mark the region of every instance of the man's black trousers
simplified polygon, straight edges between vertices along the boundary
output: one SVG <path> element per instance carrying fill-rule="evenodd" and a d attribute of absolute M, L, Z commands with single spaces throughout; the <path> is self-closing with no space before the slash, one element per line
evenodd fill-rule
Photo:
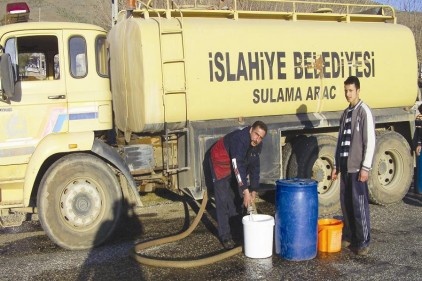
<path fill-rule="evenodd" d="M 343 235 L 342 239 L 351 242 L 354 247 L 360 248 L 369 246 L 370 240 L 370 220 L 368 196 L 368 189 L 367 182 L 358 181 L 359 172 L 353 173 L 341 172 L 340 195 L 340 199 L 342 211 L 344 219 Z"/>

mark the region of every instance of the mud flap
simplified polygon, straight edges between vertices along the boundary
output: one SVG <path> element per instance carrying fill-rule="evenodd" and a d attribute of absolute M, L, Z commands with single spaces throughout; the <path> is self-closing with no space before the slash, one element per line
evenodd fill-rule
<path fill-rule="evenodd" d="M 93 143 L 92 151 L 106 160 L 107 160 L 117 167 L 122 173 L 125 177 L 129 185 L 134 197 L 135 203 L 136 201 L 136 206 L 143 206 L 143 205 L 140 199 L 140 196 L 137 190 L 137 186 L 135 181 L 130 172 L 128 167 L 120 156 L 116 150 L 104 143 L 99 140 L 95 139 Z M 123 185 L 121 189 L 124 189 Z"/>

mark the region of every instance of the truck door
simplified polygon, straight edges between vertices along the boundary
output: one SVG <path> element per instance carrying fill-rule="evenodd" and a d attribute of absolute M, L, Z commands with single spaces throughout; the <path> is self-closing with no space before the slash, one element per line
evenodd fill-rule
<path fill-rule="evenodd" d="M 112 115 L 111 102 L 110 81 L 108 77 L 107 59 L 105 34 L 96 30 L 85 30 L 81 31 L 73 30 L 63 30 L 64 51 L 68 57 L 66 61 L 68 64 L 66 73 L 63 74 L 66 81 L 66 87 L 68 102 L 69 121 L 68 125 L 69 132 L 79 132 L 108 130 L 112 128 Z"/>
<path fill-rule="evenodd" d="M 7 101 L 0 101 L 0 190 L 13 181 L 15 189 L 20 187 L 23 183 L 26 167 L 39 142 L 48 134 L 68 131 L 67 104 L 67 96 L 64 78 L 62 74 L 64 69 L 64 61 L 61 31 L 50 31 L 43 33 L 31 31 L 23 31 L 11 34 L 1 40 L 1 45 L 4 46 L 5 52 L 10 54 L 17 79 L 14 97 Z M 0 198 L 0 203 L 5 203 L 6 198 Z"/>

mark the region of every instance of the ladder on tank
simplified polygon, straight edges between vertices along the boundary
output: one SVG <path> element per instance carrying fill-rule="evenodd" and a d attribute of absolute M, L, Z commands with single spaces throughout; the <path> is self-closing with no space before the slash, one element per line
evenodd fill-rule
<path fill-rule="evenodd" d="M 170 167 L 171 158 L 170 147 L 171 134 L 185 134 L 188 140 L 187 115 L 187 87 L 186 70 L 185 51 L 183 29 L 183 17 L 182 12 L 179 8 L 180 17 L 172 17 L 169 9 L 166 10 L 165 18 L 159 16 L 158 23 L 159 27 L 161 63 L 162 71 L 162 89 L 164 111 L 165 129 L 164 140 L 165 154 L 165 173 L 172 174 L 190 169 L 189 164 L 189 158 L 187 154 L 184 167 L 180 167 L 174 168 Z M 169 129 L 167 123 L 173 119 L 184 120 L 184 128 L 178 129 Z M 164 25 L 162 21 L 167 21 Z"/>

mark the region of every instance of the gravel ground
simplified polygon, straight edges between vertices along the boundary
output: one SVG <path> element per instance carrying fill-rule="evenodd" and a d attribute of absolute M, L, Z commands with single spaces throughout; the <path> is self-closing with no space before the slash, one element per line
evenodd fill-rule
<path fill-rule="evenodd" d="M 0 230 L 0 280 L 167 280 L 413 280 L 421 280 L 422 272 L 422 195 L 409 192 L 402 202 L 384 207 L 370 204 L 372 238 L 371 251 L 367 257 L 357 256 L 347 248 L 337 253 L 319 253 L 314 259 L 303 261 L 288 261 L 274 253 L 270 258 L 260 259 L 250 259 L 242 253 L 215 264 L 189 269 L 164 268 L 141 265 L 128 256 L 135 243 L 178 233 L 186 229 L 192 220 L 198 207 L 195 203 L 180 196 L 161 191 L 143 197 L 153 197 L 137 216 L 124 218 L 112 239 L 102 246 L 90 251 L 70 251 L 59 248 L 49 240 L 36 221 L 26 222 L 21 226 Z M 202 221 L 190 236 L 181 241 L 146 250 L 144 254 L 152 257 L 170 259 L 191 259 L 210 256 L 224 251 L 216 237 L 216 232 L 213 207 L 210 203 Z M 274 215 L 274 204 L 264 196 L 256 205 L 260 213 Z"/>

